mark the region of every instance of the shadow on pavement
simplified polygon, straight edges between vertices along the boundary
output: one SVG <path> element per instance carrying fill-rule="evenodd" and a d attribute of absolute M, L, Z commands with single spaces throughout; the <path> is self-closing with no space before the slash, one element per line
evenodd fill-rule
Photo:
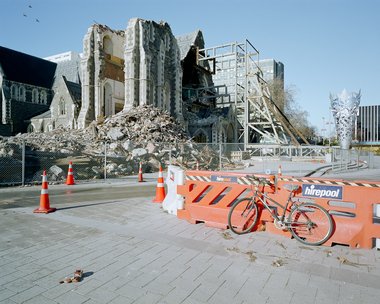
<path fill-rule="evenodd" d="M 73 206 L 58 208 L 56 208 L 57 212 L 59 210 L 61 210 L 75 209 L 78 208 L 87 207 L 101 205 L 108 204 L 119 203 L 123 201 L 119 200 L 117 201 L 100 202 L 96 203 L 88 204 Z"/>

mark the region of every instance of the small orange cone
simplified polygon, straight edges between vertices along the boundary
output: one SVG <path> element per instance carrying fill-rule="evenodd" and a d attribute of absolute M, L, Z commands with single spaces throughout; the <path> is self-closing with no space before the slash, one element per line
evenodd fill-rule
<path fill-rule="evenodd" d="M 33 212 L 36 213 L 48 213 L 56 211 L 56 208 L 50 208 L 49 198 L 48 191 L 48 184 L 46 175 L 46 171 L 44 169 L 42 179 L 42 186 L 40 198 L 40 206 L 39 208 L 34 210 Z"/>
<path fill-rule="evenodd" d="M 144 182 L 143 178 L 142 167 L 142 162 L 140 162 L 139 165 L 138 181 L 139 182 Z"/>
<path fill-rule="evenodd" d="M 279 165 L 278 170 L 278 176 L 281 176 L 282 174 L 282 170 L 281 165 Z"/>
<path fill-rule="evenodd" d="M 155 203 L 162 203 L 165 198 L 166 195 L 165 192 L 164 182 L 162 169 L 161 164 L 159 168 L 159 173 L 157 185 L 156 190 L 156 196 L 154 200 L 152 201 Z"/>
<path fill-rule="evenodd" d="M 72 163 L 70 160 L 69 165 L 68 174 L 67 176 L 66 185 L 72 185 L 76 184 L 74 182 L 74 177 L 72 165 Z"/>

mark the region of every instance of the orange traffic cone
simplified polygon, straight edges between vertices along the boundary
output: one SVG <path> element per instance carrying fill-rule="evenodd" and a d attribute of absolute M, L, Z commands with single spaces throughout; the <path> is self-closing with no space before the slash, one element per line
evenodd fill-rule
<path fill-rule="evenodd" d="M 72 163 L 70 160 L 69 165 L 68 174 L 67 176 L 66 185 L 72 185 L 76 184 L 74 182 L 74 177 L 73 172 Z"/>
<path fill-rule="evenodd" d="M 144 182 L 143 178 L 142 167 L 142 162 L 140 162 L 139 165 L 138 181 L 139 182 Z"/>
<path fill-rule="evenodd" d="M 278 176 L 281 176 L 282 174 L 282 170 L 281 165 L 279 165 L 278 170 Z"/>
<path fill-rule="evenodd" d="M 40 198 L 40 206 L 39 208 L 34 210 L 33 212 L 36 213 L 48 213 L 56 211 L 56 208 L 50 208 L 49 198 L 48 191 L 48 184 L 46 175 L 46 171 L 44 169 L 42 179 L 42 186 Z"/>
<path fill-rule="evenodd" d="M 156 196 L 154 200 L 152 201 L 155 203 L 162 203 L 165 198 L 166 195 L 165 192 L 164 182 L 162 169 L 161 164 L 159 168 L 159 173 L 157 185 L 156 190 Z"/>

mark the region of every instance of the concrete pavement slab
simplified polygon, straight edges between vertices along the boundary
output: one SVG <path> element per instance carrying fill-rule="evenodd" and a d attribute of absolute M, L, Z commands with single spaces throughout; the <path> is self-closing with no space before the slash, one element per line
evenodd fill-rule
<path fill-rule="evenodd" d="M 306 247 L 294 240 L 263 232 L 238 236 L 233 234 L 227 235 L 221 230 L 208 227 L 203 224 L 192 225 L 162 211 L 159 204 L 150 203 L 152 198 L 128 198 L 107 204 L 98 203 L 65 203 L 54 213 L 44 215 L 32 213 L 31 207 L 0 210 L 0 272 L 8 274 L 0 277 L 0 301 L 11 303 L 112 303 L 253 303 L 354 303 L 377 303 L 380 296 L 380 252 L 376 250 L 352 249 L 337 245 L 333 247 Z M 73 274 L 76 269 L 83 269 L 86 275 L 80 283 L 59 284 L 60 280 Z M 355 266 L 343 264 L 338 259 L 343 256 Z M 273 261 L 284 261 L 279 267 L 274 266 Z"/>

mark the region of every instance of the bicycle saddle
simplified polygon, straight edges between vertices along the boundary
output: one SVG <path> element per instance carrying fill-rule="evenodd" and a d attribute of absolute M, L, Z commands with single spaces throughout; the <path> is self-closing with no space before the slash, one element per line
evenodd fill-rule
<path fill-rule="evenodd" d="M 298 190 L 300 186 L 298 185 L 290 184 L 286 184 L 282 187 L 285 189 L 291 192 Z"/>

